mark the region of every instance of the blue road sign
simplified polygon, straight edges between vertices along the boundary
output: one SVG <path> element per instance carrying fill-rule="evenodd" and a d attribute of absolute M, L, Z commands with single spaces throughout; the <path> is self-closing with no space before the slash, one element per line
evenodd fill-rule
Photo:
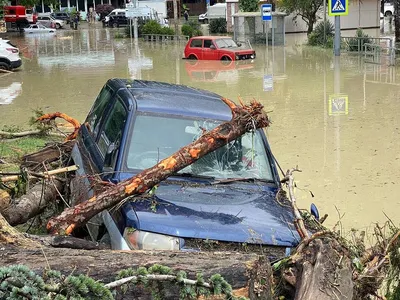
<path fill-rule="evenodd" d="M 264 4 L 261 6 L 261 10 L 262 20 L 265 21 L 272 21 L 272 4 Z"/>
<path fill-rule="evenodd" d="M 263 91 L 272 91 L 273 89 L 273 75 L 264 75 L 263 78 Z"/>
<path fill-rule="evenodd" d="M 348 0 L 329 0 L 328 2 L 329 6 L 328 13 L 329 16 L 337 16 L 348 15 Z"/>

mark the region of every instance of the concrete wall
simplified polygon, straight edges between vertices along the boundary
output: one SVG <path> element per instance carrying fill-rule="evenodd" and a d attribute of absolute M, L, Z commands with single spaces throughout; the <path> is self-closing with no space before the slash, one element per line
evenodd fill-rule
<path fill-rule="evenodd" d="M 349 16 L 341 16 L 341 29 L 369 28 L 378 27 L 380 26 L 380 1 L 376 0 L 362 0 L 362 2 L 357 2 L 349 1 Z M 286 33 L 299 32 L 306 32 L 307 28 L 306 24 L 299 15 L 296 20 L 297 21 L 293 21 L 293 14 L 286 17 L 285 23 L 286 29 Z M 319 13 L 320 21 L 323 20 L 323 12 L 322 7 Z M 330 17 L 326 17 L 333 23 L 334 21 L 334 17 Z"/>

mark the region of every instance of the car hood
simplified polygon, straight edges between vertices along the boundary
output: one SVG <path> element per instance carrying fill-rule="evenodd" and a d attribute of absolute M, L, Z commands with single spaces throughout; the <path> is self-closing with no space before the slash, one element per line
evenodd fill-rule
<path fill-rule="evenodd" d="M 253 53 L 256 51 L 252 49 L 245 49 L 238 47 L 231 47 L 229 48 L 219 48 L 222 50 L 228 50 L 234 52 L 235 52 L 242 54 Z"/>
<path fill-rule="evenodd" d="M 168 184 L 159 186 L 153 198 L 137 198 L 123 206 L 122 212 L 125 217 L 126 226 L 136 228 L 140 230 L 175 236 L 183 238 L 195 238 L 245 243 L 284 246 L 292 247 L 298 244 L 299 237 L 293 226 L 294 217 L 289 208 L 279 205 L 275 199 L 276 188 L 267 188 L 245 183 L 244 184 L 185 186 L 178 184 Z"/>

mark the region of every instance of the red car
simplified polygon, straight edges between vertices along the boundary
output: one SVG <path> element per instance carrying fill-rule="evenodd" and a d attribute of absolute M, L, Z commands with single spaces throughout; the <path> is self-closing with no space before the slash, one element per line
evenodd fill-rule
<path fill-rule="evenodd" d="M 198 36 L 190 38 L 187 44 L 184 51 L 184 56 L 186 59 L 201 60 L 229 60 L 227 61 L 250 59 L 254 59 L 256 56 L 255 50 L 251 49 L 244 49 L 234 42 L 231 37 L 215 36 Z"/>

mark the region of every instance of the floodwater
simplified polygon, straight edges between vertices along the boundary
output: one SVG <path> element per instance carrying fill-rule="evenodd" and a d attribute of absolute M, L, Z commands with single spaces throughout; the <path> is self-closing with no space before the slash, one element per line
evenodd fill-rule
<path fill-rule="evenodd" d="M 114 39 L 115 31 L 109 29 L 95 28 L 78 31 L 58 31 L 56 37 L 37 36 L 33 37 L 10 36 L 11 41 L 18 46 L 23 54 L 23 67 L 18 72 L 0 77 L 0 125 L 16 125 L 25 129 L 34 109 L 40 108 L 46 112 L 60 111 L 83 121 L 95 98 L 107 79 L 115 77 L 155 80 L 183 84 L 210 90 L 237 101 L 239 96 L 246 101 L 257 99 L 263 103 L 273 122 L 267 132 L 272 149 L 279 163 L 284 170 L 298 165 L 303 173 L 296 173 L 297 186 L 296 193 L 299 207 L 308 208 L 312 202 L 316 203 L 321 214 L 329 213 L 328 225 L 333 226 L 344 213 L 340 220 L 344 229 L 369 229 L 373 223 L 386 221 L 385 213 L 398 225 L 400 218 L 397 214 L 400 210 L 400 70 L 385 63 L 379 64 L 365 63 L 361 57 L 345 55 L 336 60 L 329 51 L 301 46 L 304 36 L 300 35 L 288 36 L 286 47 L 274 47 L 256 46 L 257 58 L 252 62 L 223 65 L 219 62 L 190 62 L 181 59 L 185 44 L 132 43 L 129 39 Z"/>

